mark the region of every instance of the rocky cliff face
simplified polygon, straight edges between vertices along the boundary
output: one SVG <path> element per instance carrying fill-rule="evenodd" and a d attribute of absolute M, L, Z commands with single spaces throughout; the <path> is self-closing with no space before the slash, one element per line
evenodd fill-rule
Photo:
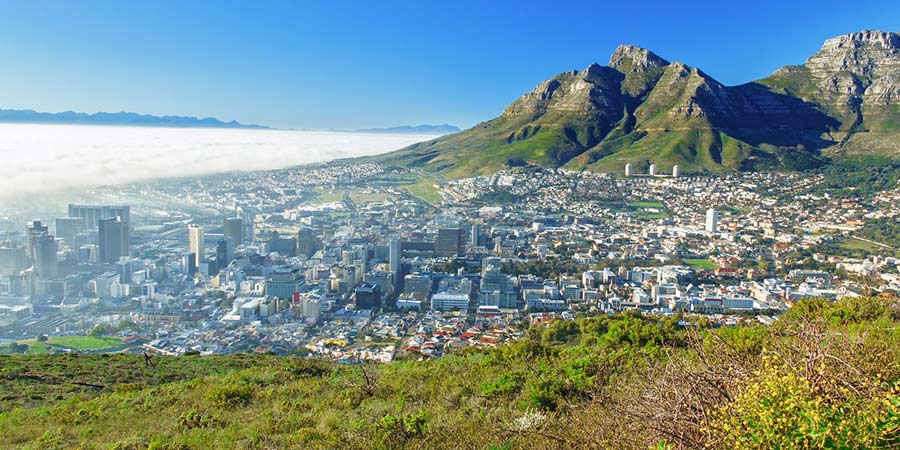
<path fill-rule="evenodd" d="M 900 142 L 900 36 L 893 32 L 865 31 L 831 38 L 802 66 L 787 66 L 766 79 L 738 86 L 727 87 L 698 69 L 679 62 L 669 62 L 646 49 L 628 45 L 617 47 L 605 67 L 595 63 L 582 70 L 564 72 L 543 82 L 508 106 L 501 116 L 464 132 L 407 148 L 387 156 L 383 160 L 420 165 L 455 176 L 492 172 L 511 162 L 620 172 L 627 162 L 639 168 L 653 162 L 663 171 L 678 163 L 684 173 L 749 169 L 790 164 L 812 165 L 832 154 L 864 148 L 900 156 L 896 142 Z"/>

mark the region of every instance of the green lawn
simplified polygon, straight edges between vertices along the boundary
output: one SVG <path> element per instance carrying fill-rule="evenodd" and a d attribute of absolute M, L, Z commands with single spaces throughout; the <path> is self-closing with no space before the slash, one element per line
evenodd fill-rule
<path fill-rule="evenodd" d="M 58 336 L 56 337 L 50 337 L 45 344 L 34 339 L 19 341 L 20 344 L 28 344 L 28 354 L 41 354 L 48 353 L 51 348 L 59 348 L 78 351 L 90 351 L 113 350 L 118 349 L 122 347 L 121 338 L 108 336 L 103 337 L 87 336 Z"/>
<path fill-rule="evenodd" d="M 712 270 L 717 268 L 717 265 L 713 262 L 707 259 L 686 259 L 682 261 L 691 268 L 701 269 Z"/>
<path fill-rule="evenodd" d="M 441 203 L 441 198 L 434 186 L 436 180 L 432 177 L 421 173 L 418 181 L 414 184 L 403 186 L 403 188 L 412 195 L 434 205 Z"/>
<path fill-rule="evenodd" d="M 647 219 L 659 219 L 666 218 L 670 216 L 667 212 L 657 212 L 639 211 L 635 213 L 635 216 Z"/>
<path fill-rule="evenodd" d="M 632 206 L 639 208 L 654 208 L 661 209 L 665 207 L 662 201 L 636 201 L 628 203 Z"/>

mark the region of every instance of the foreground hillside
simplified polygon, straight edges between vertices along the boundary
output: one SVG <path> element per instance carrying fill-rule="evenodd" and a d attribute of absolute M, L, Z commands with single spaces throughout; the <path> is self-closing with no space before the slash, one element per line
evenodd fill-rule
<path fill-rule="evenodd" d="M 900 448 L 900 301 L 873 299 L 830 303 L 802 302 L 771 327 L 751 324 L 709 331 L 700 323 L 684 329 L 675 317 L 660 319 L 631 315 L 560 322 L 530 330 L 528 340 L 490 350 L 464 350 L 436 360 L 373 366 L 340 366 L 320 361 L 259 356 L 161 358 L 154 370 L 133 356 L 0 356 L 0 385 L 4 398 L 0 420 L 1 448 L 157 448 L 445 448 L 449 449 L 596 448 Z M 97 384 L 101 387 L 84 390 L 73 381 Z M 53 379 L 52 395 L 46 395 L 48 379 Z M 184 377 L 194 365 L 197 377 Z"/>
<path fill-rule="evenodd" d="M 619 46 L 605 67 L 595 63 L 582 70 L 565 72 L 546 80 L 508 106 L 500 116 L 463 132 L 414 145 L 376 158 L 383 163 L 419 167 L 451 177 L 489 174 L 505 167 L 527 164 L 622 173 L 627 162 L 637 171 L 645 171 L 652 162 L 665 173 L 677 164 L 683 174 L 778 168 L 791 170 L 812 168 L 847 154 L 878 154 L 900 159 L 897 136 L 900 131 L 900 34 L 867 30 L 830 39 L 803 65 L 785 67 L 764 80 L 736 86 L 724 86 L 703 71 L 680 62 L 670 62 L 645 49 L 632 46 Z"/>

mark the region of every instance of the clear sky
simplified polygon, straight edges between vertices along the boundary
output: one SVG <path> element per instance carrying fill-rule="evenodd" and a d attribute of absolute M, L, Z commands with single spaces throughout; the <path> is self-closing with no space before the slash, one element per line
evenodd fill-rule
<path fill-rule="evenodd" d="M 511 101 L 551 75 L 597 62 L 605 64 L 617 44 L 628 43 L 647 47 L 665 58 L 697 66 L 724 83 L 736 84 L 763 77 L 785 64 L 800 64 L 830 36 L 863 29 L 900 30 L 900 1 L 758 0 L 741 5 L 733 1 L 501 1 L 300 1 L 172 1 L 0 0 L 0 108 L 19 108 L 46 111 L 130 111 L 153 114 L 195 115 L 292 128 L 341 129 L 444 122 L 466 127 L 495 116 Z"/>

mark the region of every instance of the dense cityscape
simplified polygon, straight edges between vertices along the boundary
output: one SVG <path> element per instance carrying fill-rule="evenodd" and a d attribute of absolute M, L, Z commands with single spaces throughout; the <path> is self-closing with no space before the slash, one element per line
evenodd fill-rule
<path fill-rule="evenodd" d="M 0 334 L 5 352 L 68 352 L 65 336 L 106 336 L 112 338 L 91 351 L 127 351 L 169 355 L 249 352 L 321 356 L 347 362 L 437 357 L 455 348 L 495 345 L 523 337 L 529 325 L 636 310 L 648 315 L 703 315 L 719 327 L 754 320 L 768 325 L 801 298 L 839 299 L 900 291 L 900 249 L 866 236 L 867 223 L 897 220 L 900 188 L 865 196 L 835 196 L 825 188 L 822 173 L 746 172 L 703 177 L 656 173 L 638 174 L 626 167 L 626 176 L 541 168 L 513 168 L 491 175 L 445 181 L 428 178 L 414 170 L 369 163 L 332 163 L 316 166 L 99 188 L 88 194 L 96 203 L 72 204 L 52 217 L 12 215 L 0 222 Z"/>

